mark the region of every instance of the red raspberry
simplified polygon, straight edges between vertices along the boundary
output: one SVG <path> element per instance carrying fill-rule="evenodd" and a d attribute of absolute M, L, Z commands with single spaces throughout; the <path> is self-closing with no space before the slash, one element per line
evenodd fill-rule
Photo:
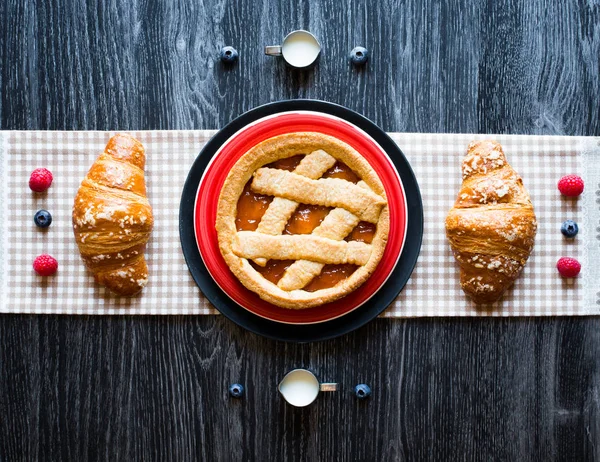
<path fill-rule="evenodd" d="M 583 179 L 576 175 L 566 175 L 561 178 L 558 183 L 558 188 L 561 193 L 566 196 L 572 197 L 579 196 L 583 192 L 584 188 L 584 184 Z"/>
<path fill-rule="evenodd" d="M 563 277 L 567 278 L 571 278 L 575 277 L 579 274 L 581 269 L 581 265 L 576 259 L 568 257 L 561 257 L 558 261 L 556 266 L 559 272 Z"/>
<path fill-rule="evenodd" d="M 56 259 L 49 255 L 44 254 L 37 257 L 36 258 L 33 263 L 33 267 L 36 273 L 41 276 L 50 276 L 57 272 L 58 267 L 58 263 Z"/>
<path fill-rule="evenodd" d="M 48 170 L 44 168 L 39 168 L 34 170 L 31 174 L 29 182 L 29 188 L 35 192 L 43 192 L 47 190 L 50 186 L 52 182 L 53 178 L 52 173 Z"/>

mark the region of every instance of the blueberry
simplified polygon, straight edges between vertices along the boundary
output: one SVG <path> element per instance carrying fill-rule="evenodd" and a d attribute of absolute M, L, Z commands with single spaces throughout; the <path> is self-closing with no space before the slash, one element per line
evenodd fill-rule
<path fill-rule="evenodd" d="M 34 216 L 34 221 L 37 226 L 41 228 L 45 228 L 49 227 L 52 222 L 52 217 L 50 213 L 46 210 L 40 209 L 42 210 L 37 211 L 35 215 Z"/>
<path fill-rule="evenodd" d="M 353 64 L 358 66 L 363 65 L 368 61 L 369 53 L 367 49 L 359 46 L 353 49 L 350 54 L 350 59 Z"/>
<path fill-rule="evenodd" d="M 569 238 L 573 238 L 578 232 L 578 227 L 577 223 L 572 220 L 567 220 L 562 223 L 561 228 L 561 233 L 565 236 Z"/>
<path fill-rule="evenodd" d="M 235 383 L 229 386 L 229 393 L 232 397 L 236 398 L 240 398 L 242 397 L 244 393 L 244 386 L 238 383 Z"/>
<path fill-rule="evenodd" d="M 366 384 L 357 384 L 354 390 L 356 397 L 360 399 L 367 399 L 371 394 L 371 388 Z"/>
<path fill-rule="evenodd" d="M 230 46 L 224 46 L 220 51 L 220 58 L 223 63 L 228 63 L 228 64 L 236 62 L 238 59 L 238 53 L 236 49 Z"/>

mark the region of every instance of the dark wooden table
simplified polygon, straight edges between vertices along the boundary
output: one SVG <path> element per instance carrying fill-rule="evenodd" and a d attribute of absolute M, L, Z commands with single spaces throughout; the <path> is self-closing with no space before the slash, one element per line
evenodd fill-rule
<path fill-rule="evenodd" d="M 250 334 L 220 316 L 174 317 L 0 316 L 0 460 L 359 460 L 370 461 L 411 460 L 600 460 L 600 319 L 594 318 L 376 320 L 360 330 L 333 341 L 303 345 L 279 343 Z M 0 4 L 0 129 L 183 129 L 218 128 L 245 111 L 266 102 L 292 98 L 316 98 L 336 102 L 359 111 L 388 131 L 600 135 L 600 4 L 596 0 L 557 2 L 548 0 L 440 2 L 436 1 L 381 1 L 368 5 L 356 0 L 294 2 L 190 0 L 154 1 L 2 0 Z M 342 392 L 325 396 L 308 409 L 296 410 L 284 404 L 274 389 L 279 378 L 293 367 L 309 367 L 323 379 L 341 382 Z M 261 51 L 295 28 L 307 28 L 316 34 L 325 48 L 319 66 L 311 72 L 295 73 Z M 346 56 L 355 45 L 367 46 L 373 54 L 364 71 L 351 68 Z M 217 59 L 218 50 L 229 43 L 241 52 L 238 65 L 225 69 Z M 371 384 L 374 396 L 367 402 L 358 402 L 351 391 L 359 381 Z M 248 387 L 245 400 L 229 399 L 227 385 L 239 381 Z"/>

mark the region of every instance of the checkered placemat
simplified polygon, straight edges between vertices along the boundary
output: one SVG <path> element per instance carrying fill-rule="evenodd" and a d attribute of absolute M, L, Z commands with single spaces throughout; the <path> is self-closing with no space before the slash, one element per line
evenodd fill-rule
<path fill-rule="evenodd" d="M 600 261 L 600 248 L 596 228 L 600 223 L 600 207 L 596 202 L 600 185 L 600 169 L 587 166 L 600 164 L 599 139 L 578 137 L 502 136 L 419 134 L 391 134 L 410 161 L 420 185 L 423 198 L 425 224 L 423 245 L 417 266 L 404 291 L 382 316 L 389 317 L 435 316 L 527 316 L 600 314 L 600 279 L 591 267 L 593 261 Z M 130 299 L 115 297 L 95 284 L 80 259 L 71 228 L 72 201 L 82 179 L 113 133 L 103 132 L 0 132 L 0 166 L 3 180 L 0 213 L 2 294 L 0 312 L 25 313 L 98 314 L 212 314 L 216 313 L 192 280 L 180 249 L 178 218 L 181 190 L 193 161 L 214 131 L 153 131 L 131 133 L 144 144 L 147 154 L 146 174 L 149 198 L 154 210 L 155 225 L 146 253 L 150 271 L 150 282 L 141 295 Z M 485 309 L 477 308 L 461 291 L 458 282 L 458 270 L 444 235 L 444 219 L 460 187 L 460 163 L 470 140 L 493 137 L 501 142 L 510 163 L 521 175 L 532 197 L 539 223 L 535 249 L 523 273 L 501 302 Z M 583 197 L 575 200 L 562 198 L 555 187 L 559 177 L 568 173 L 583 173 L 587 186 Z M 57 276 L 42 280 L 32 271 L 31 262 L 39 253 L 50 253 L 58 259 L 60 266 Z M 43 165 L 54 173 L 53 185 L 46 194 L 36 195 L 28 189 L 30 171 Z M 577 257 L 583 264 L 582 276 L 574 280 L 561 280 L 555 269 L 556 260 L 563 255 Z M 33 215 L 40 207 L 52 211 L 54 222 L 48 230 L 39 230 L 33 223 Z M 560 233 L 560 223 L 567 218 L 575 219 L 582 229 L 573 241 L 564 239 Z"/>

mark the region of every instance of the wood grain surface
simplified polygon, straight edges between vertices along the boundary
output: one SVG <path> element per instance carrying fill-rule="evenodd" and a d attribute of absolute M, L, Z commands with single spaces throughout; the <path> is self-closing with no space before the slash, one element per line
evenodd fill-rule
<path fill-rule="evenodd" d="M 600 320 L 596 318 L 377 320 L 353 333 L 332 341 L 305 345 L 279 343 L 250 334 L 222 317 L 87 317 L 3 315 L 0 319 L 0 460 L 323 461 L 469 460 L 544 461 L 600 460 Z M 87 0 L 2 0 L 0 6 L 0 129 L 181 129 L 218 128 L 246 110 L 271 101 L 293 98 L 316 98 L 339 103 L 361 112 L 388 131 L 600 135 L 600 2 L 596 0 L 407 1 L 309 0 L 296 1 L 226 0 Z M 261 52 L 264 45 L 278 43 L 287 32 L 297 28 L 312 30 L 323 44 L 323 55 L 314 71 L 296 72 Z M 309 367 L 322 380 L 340 382 L 341 392 L 321 396 L 313 406 L 298 410 L 284 404 L 274 388 L 285 372 L 296 367 Z M 358 44 L 372 51 L 368 65 L 359 71 L 350 65 L 346 55 Z M 231 44 L 241 52 L 238 64 L 227 68 L 218 61 L 218 49 Z M 374 389 L 370 401 L 354 399 L 352 388 L 363 381 Z M 245 384 L 248 393 L 241 401 L 228 398 L 227 387 L 233 382 Z"/>

